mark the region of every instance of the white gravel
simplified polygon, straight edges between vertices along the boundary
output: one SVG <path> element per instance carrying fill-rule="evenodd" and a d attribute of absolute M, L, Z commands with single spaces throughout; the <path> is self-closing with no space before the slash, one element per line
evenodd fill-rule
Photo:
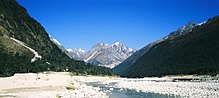
<path fill-rule="evenodd" d="M 149 81 L 152 80 L 156 80 L 156 78 L 154 79 L 150 79 L 152 78 L 146 79 L 146 78 L 144 79 L 137 79 L 137 82 L 136 79 L 122 79 L 115 81 L 114 79 L 115 84 L 114 87 L 124 89 L 129 89 L 144 92 L 156 93 L 168 95 L 185 97 L 194 98 L 219 98 L 219 83 L 217 82 L 210 82 L 212 81 L 204 82 L 162 82 L 159 81 L 164 79 L 157 79 L 157 81 Z M 105 84 L 109 84 L 111 82 L 105 82 Z M 169 81 L 168 79 L 167 81 Z"/>

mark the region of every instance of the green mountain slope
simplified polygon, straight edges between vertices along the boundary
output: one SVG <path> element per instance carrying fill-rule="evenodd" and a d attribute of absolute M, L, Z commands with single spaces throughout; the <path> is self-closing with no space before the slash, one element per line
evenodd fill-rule
<path fill-rule="evenodd" d="M 78 74 L 112 74 L 112 71 L 106 68 L 94 66 L 90 66 L 90 65 L 83 62 L 77 61 L 72 60 L 55 45 L 50 39 L 44 28 L 38 22 L 28 15 L 26 9 L 21 6 L 14 0 L 0 0 L 0 56 L 0 75 L 4 76 L 8 76 L 12 75 L 17 72 L 28 72 L 51 71 L 70 71 L 74 72 Z M 31 50 L 26 47 L 31 48 L 39 54 L 43 58 L 38 58 L 35 62 L 31 62 L 31 60 L 36 55 Z M 15 39 L 25 44 L 23 46 L 19 43 L 11 39 Z"/>
<path fill-rule="evenodd" d="M 215 17 L 213 18 L 208 20 L 208 22 L 200 26 L 195 27 L 192 31 L 188 33 L 172 39 L 171 38 L 161 42 L 160 43 L 155 45 L 145 54 L 136 60 L 136 62 L 129 67 L 126 71 L 119 75 L 129 77 L 135 77 L 156 76 L 170 75 L 181 74 L 218 74 L 219 72 L 219 37 L 219 17 Z"/>

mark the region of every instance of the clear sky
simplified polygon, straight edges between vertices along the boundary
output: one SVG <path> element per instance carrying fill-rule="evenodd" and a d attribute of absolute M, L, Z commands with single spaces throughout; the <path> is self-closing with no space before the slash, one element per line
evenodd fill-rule
<path fill-rule="evenodd" d="M 67 48 L 80 48 L 88 50 L 95 44 L 99 42 L 102 42 L 111 44 L 118 41 L 132 48 L 139 49 L 143 47 L 149 43 L 161 38 L 184 25 L 190 21 L 198 23 L 202 22 L 214 16 L 219 15 L 219 0 L 17 0 L 20 4 L 26 8 L 29 14 L 43 25 L 47 32 L 59 41 L 63 45 Z"/>

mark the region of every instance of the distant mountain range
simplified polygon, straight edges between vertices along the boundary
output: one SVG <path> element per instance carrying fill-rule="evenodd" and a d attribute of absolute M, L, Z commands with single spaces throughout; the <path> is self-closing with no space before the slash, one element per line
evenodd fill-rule
<path fill-rule="evenodd" d="M 51 41 L 59 47 L 62 51 L 63 52 L 67 55 L 72 59 L 75 60 L 84 61 L 93 65 L 102 66 L 106 67 L 113 68 L 118 65 L 134 53 L 136 50 L 132 48 L 130 48 L 126 46 L 119 42 L 117 42 L 111 45 L 104 43 L 98 43 L 92 47 L 92 49 L 86 52 L 82 49 L 81 48 L 77 49 L 67 49 L 57 40 L 49 35 Z"/>
<path fill-rule="evenodd" d="M 86 52 L 82 49 L 81 48 L 77 49 L 67 49 L 57 40 L 49 35 L 51 41 L 59 47 L 62 51 L 63 52 L 67 55 L 72 59 L 75 60 L 84 61 L 93 65 L 102 66 L 106 67 L 113 68 L 118 65 L 134 53 L 136 50 L 132 48 L 130 48 L 126 46 L 119 42 L 115 42 L 115 43 L 111 45 L 104 43 L 98 43 L 92 47 L 92 49 Z"/>
<path fill-rule="evenodd" d="M 181 74 L 215 74 L 219 73 L 219 35 L 219 16 L 212 18 L 207 21 L 200 24 L 196 24 L 192 22 L 190 22 L 186 25 L 176 31 L 172 32 L 167 36 L 161 39 L 151 43 L 136 52 L 131 56 L 119 65 L 114 68 L 115 72 L 121 76 L 130 77 L 135 77 L 158 76 L 166 75 Z"/>
<path fill-rule="evenodd" d="M 112 68 L 119 64 L 134 53 L 135 51 L 135 49 L 130 48 L 124 45 L 119 42 L 117 42 L 111 45 L 103 43 L 99 43 L 93 46 L 92 49 L 87 52 L 81 49 L 67 49 L 68 53 L 66 54 L 70 55 L 71 58 L 77 60 L 82 60 L 88 63 L 95 65 L 107 67 Z"/>

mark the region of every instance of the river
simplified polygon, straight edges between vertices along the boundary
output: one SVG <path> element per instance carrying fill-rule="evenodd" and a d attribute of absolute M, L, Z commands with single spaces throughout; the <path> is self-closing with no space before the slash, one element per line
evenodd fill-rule
<path fill-rule="evenodd" d="M 89 86 L 97 87 L 100 88 L 100 91 L 106 92 L 109 97 L 110 98 L 179 98 L 179 96 L 174 96 L 166 95 L 155 93 L 149 93 L 149 92 L 147 93 L 139 91 L 129 89 L 115 88 L 115 83 L 111 83 L 107 85 L 105 84 L 100 83 L 102 82 L 87 82 L 89 83 L 85 83 Z"/>

